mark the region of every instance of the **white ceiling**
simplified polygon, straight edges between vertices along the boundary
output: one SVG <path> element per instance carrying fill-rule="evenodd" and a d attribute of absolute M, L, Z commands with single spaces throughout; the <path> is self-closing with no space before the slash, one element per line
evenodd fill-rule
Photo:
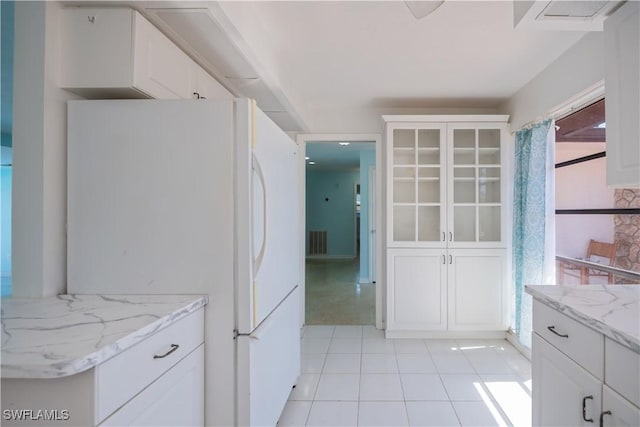
<path fill-rule="evenodd" d="M 448 0 L 428 17 L 417 20 L 402 1 L 318 1 L 256 2 L 242 1 L 220 2 L 221 9 L 250 49 L 255 59 L 278 85 L 302 119 L 310 132 L 379 132 L 382 127 L 380 113 L 404 112 L 438 108 L 451 112 L 463 109 L 479 112 L 495 112 L 501 103 L 510 97 L 582 37 L 585 33 L 513 29 L 513 6 L 511 1 L 466 1 Z"/>

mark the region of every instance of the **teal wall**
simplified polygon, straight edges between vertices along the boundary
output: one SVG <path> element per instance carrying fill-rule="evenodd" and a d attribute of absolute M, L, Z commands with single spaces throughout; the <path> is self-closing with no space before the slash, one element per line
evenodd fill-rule
<path fill-rule="evenodd" d="M 354 240 L 355 232 L 354 226 L 355 204 L 355 185 L 360 182 L 360 176 L 358 171 L 311 171 L 308 167 L 306 174 L 306 250 L 308 254 L 308 230 L 327 230 L 328 256 L 355 256 Z"/>
<path fill-rule="evenodd" d="M 375 166 L 375 148 L 360 151 L 360 192 L 361 202 L 360 225 L 360 282 L 370 282 L 369 271 L 369 244 L 375 244 L 375 242 L 370 242 L 369 223 L 370 214 L 369 213 L 369 166 Z"/>
<path fill-rule="evenodd" d="M 1 95 L 0 106 L 1 140 L 2 153 L 0 157 L 0 164 L 7 165 L 12 163 L 11 149 L 12 145 L 12 131 L 13 79 L 14 2 L 2 0 L 0 6 L 0 28 L 2 41 L 0 51 L 0 91 Z M 12 177 L 12 166 L 0 166 L 0 278 L 2 296 L 11 294 L 11 199 Z"/>

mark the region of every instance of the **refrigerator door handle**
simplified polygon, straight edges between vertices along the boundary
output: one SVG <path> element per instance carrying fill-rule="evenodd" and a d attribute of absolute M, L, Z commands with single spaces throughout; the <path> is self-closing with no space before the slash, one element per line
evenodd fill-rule
<path fill-rule="evenodd" d="M 267 189 L 262 169 L 258 160 L 254 152 L 252 155 L 252 166 L 259 180 L 263 190 L 263 211 L 262 244 L 259 252 L 253 263 L 253 277 L 255 278 L 261 266 L 265 252 L 267 235 Z"/>
<path fill-rule="evenodd" d="M 268 331 L 273 323 L 272 319 L 273 317 L 274 316 L 270 315 L 250 334 L 249 333 L 249 338 L 254 340 L 258 340 L 263 339 L 264 335 L 268 333 Z"/>

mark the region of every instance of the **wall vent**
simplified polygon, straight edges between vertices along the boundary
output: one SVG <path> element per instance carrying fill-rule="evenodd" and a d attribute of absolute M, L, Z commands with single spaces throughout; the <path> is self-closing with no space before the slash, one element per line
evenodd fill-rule
<path fill-rule="evenodd" d="M 309 244 L 309 248 L 308 255 L 327 255 L 328 251 L 327 240 L 327 230 L 313 230 L 309 232 L 308 240 Z"/>

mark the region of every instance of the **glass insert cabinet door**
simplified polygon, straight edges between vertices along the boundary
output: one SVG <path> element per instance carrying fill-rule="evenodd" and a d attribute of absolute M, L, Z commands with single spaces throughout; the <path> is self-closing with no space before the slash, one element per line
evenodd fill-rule
<path fill-rule="evenodd" d="M 418 126 L 406 124 L 390 127 L 387 132 L 389 165 L 392 169 L 388 183 L 392 196 L 390 203 L 392 223 L 390 233 L 391 240 L 396 242 L 417 243 L 442 242 L 445 218 L 443 214 L 446 195 L 445 179 L 446 175 L 445 159 L 446 155 L 445 141 L 446 133 L 446 124 L 426 124 Z"/>
<path fill-rule="evenodd" d="M 450 235 L 449 240 L 454 243 L 502 242 L 502 232 L 502 201 L 501 197 L 502 177 L 502 127 L 489 124 L 455 125 L 450 124 L 448 129 L 449 149 L 448 176 L 448 196 L 450 201 L 448 217 Z"/>

